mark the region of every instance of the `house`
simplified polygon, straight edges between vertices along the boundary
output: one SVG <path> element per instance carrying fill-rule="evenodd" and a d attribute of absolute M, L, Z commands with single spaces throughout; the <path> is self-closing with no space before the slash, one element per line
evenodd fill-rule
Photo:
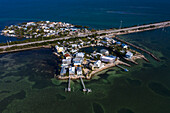
<path fill-rule="evenodd" d="M 103 39 L 107 41 L 107 42 L 111 41 L 111 39 L 107 37 L 106 37 Z"/>
<path fill-rule="evenodd" d="M 130 58 L 131 59 L 133 55 L 133 53 L 129 51 L 128 51 L 125 56 L 127 57 L 125 58 Z"/>
<path fill-rule="evenodd" d="M 81 61 L 74 61 L 74 66 L 76 67 L 81 66 Z"/>
<path fill-rule="evenodd" d="M 56 45 L 55 48 L 57 51 L 59 53 L 64 51 L 64 47 L 60 47 Z"/>
<path fill-rule="evenodd" d="M 81 67 L 77 67 L 77 75 L 82 75 L 83 73 L 82 72 L 82 68 Z"/>
<path fill-rule="evenodd" d="M 71 59 L 71 57 L 69 53 L 67 53 L 64 55 L 66 59 Z"/>
<path fill-rule="evenodd" d="M 106 62 L 109 63 L 110 62 L 111 63 L 115 61 L 116 57 L 110 56 L 101 56 L 100 59 L 102 62 Z"/>
<path fill-rule="evenodd" d="M 7 31 L 11 34 L 16 33 L 14 32 L 16 31 L 12 30 Z"/>
<path fill-rule="evenodd" d="M 107 42 L 105 41 L 101 41 L 102 44 L 107 44 Z"/>
<path fill-rule="evenodd" d="M 70 52 L 74 53 L 78 51 L 79 50 L 72 49 Z"/>
<path fill-rule="evenodd" d="M 109 51 L 105 49 L 101 49 L 100 52 L 101 53 L 104 55 L 108 56 L 109 55 Z"/>
<path fill-rule="evenodd" d="M 62 59 L 62 65 L 60 66 L 64 67 L 62 66 L 67 66 L 71 64 L 71 59 Z"/>
<path fill-rule="evenodd" d="M 66 68 L 64 67 L 62 67 L 60 73 L 61 76 L 64 76 L 66 73 Z"/>
<path fill-rule="evenodd" d="M 70 67 L 69 70 L 69 75 L 75 75 L 75 67 Z"/>
<path fill-rule="evenodd" d="M 72 47 L 77 48 L 77 44 L 72 44 Z"/>
<path fill-rule="evenodd" d="M 83 59 L 81 58 L 74 58 L 73 61 L 75 67 L 81 66 L 83 61 Z"/>
<path fill-rule="evenodd" d="M 89 67 L 92 71 L 93 70 L 95 69 L 94 65 L 91 63 L 90 62 Z"/>
<path fill-rule="evenodd" d="M 80 52 L 76 54 L 76 57 L 79 58 L 84 58 L 84 53 Z"/>
<path fill-rule="evenodd" d="M 113 44 L 117 43 L 116 42 L 113 38 L 112 43 Z"/>
<path fill-rule="evenodd" d="M 102 62 L 99 60 L 98 60 L 94 63 L 94 67 L 100 68 L 99 67 L 101 66 Z"/>
<path fill-rule="evenodd" d="M 123 47 L 121 48 L 127 49 L 128 47 L 128 45 L 124 44 L 120 45 Z"/>
<path fill-rule="evenodd" d="M 121 45 L 121 42 L 116 42 L 116 44 Z"/>

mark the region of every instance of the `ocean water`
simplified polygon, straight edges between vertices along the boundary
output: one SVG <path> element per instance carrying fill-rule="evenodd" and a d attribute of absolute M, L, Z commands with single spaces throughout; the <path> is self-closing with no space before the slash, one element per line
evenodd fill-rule
<path fill-rule="evenodd" d="M 100 73 L 94 76 L 92 80 L 85 80 L 86 87 L 91 88 L 93 92 L 85 95 L 82 91 L 82 87 L 79 80 L 73 81 L 71 82 L 72 92 L 66 93 L 63 89 L 67 87 L 67 81 L 61 81 L 54 79 L 54 75 L 57 69 L 58 60 L 56 56 L 53 55 L 51 49 L 40 49 L 0 55 L 0 113 L 170 113 L 170 75 L 169 77 L 170 70 L 170 28 L 164 28 L 166 29 L 161 29 L 119 36 L 119 37 L 143 48 L 151 52 L 158 57 L 162 61 L 158 62 L 146 54 L 142 53 L 149 59 L 149 63 L 142 60 L 138 60 L 138 65 L 132 64 L 132 67 L 126 67 L 130 72 L 124 72 L 116 67 L 111 68 Z M 170 2 L 165 0 L 161 1 L 155 1 L 151 0 L 143 1 L 129 1 L 123 0 L 119 1 L 109 0 L 104 1 L 102 0 L 97 1 L 81 0 L 83 1 L 71 0 L 58 1 L 50 0 L 47 1 L 43 0 L 24 0 L 26 1 L 17 0 L 13 1 L 9 0 L 4 1 L 0 0 L 0 29 L 3 29 L 7 25 L 28 21 L 50 20 L 53 21 L 64 21 L 76 24 L 86 25 L 98 29 L 104 29 L 114 27 L 119 27 L 120 23 L 120 20 L 123 20 L 123 26 L 129 26 L 139 24 L 163 21 L 170 19 L 170 7 L 169 9 Z M 13 37 L 13 39 L 0 36 L 0 42 L 4 42 L 7 40 L 19 40 Z"/>
<path fill-rule="evenodd" d="M 74 0 L 38 0 L 23 0 L 25 1 L 17 0 L 0 0 L 0 30 L 1 30 L 6 26 L 13 24 L 16 24 L 29 21 L 39 21 L 44 20 L 68 22 L 73 24 L 77 24 L 89 26 L 89 27 L 98 29 L 115 28 L 119 28 L 120 24 L 120 21 L 123 21 L 122 26 L 123 27 L 138 25 L 156 22 L 164 21 L 169 20 L 170 16 L 170 7 L 169 9 L 170 2 L 165 0 L 158 1 L 152 0 L 143 1 L 143 0 L 136 1 L 134 0 L 101 0 L 80 0 L 82 1 Z M 6 42 L 6 40 L 11 40 L 0 35 L 0 42 Z M 18 39 L 12 38 L 11 41 L 17 40 Z"/>

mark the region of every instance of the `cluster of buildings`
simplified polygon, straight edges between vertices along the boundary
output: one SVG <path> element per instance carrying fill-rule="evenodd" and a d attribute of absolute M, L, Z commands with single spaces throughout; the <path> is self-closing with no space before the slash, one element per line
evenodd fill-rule
<path fill-rule="evenodd" d="M 80 39 L 79 39 L 75 41 L 68 41 L 70 42 L 63 41 L 62 44 L 59 42 L 58 41 L 58 45 L 55 46 L 56 53 L 60 55 L 58 56 L 62 56 L 61 60 L 62 60 L 61 68 L 59 78 L 61 79 L 65 79 L 69 78 L 76 79 L 80 77 L 84 78 L 93 71 L 99 69 L 101 69 L 107 66 L 107 64 L 116 62 L 119 58 L 114 53 L 114 55 L 109 52 L 111 51 L 107 50 L 110 49 L 115 51 L 115 49 L 117 46 L 122 49 L 121 50 L 120 52 L 124 51 L 124 57 L 129 58 L 129 59 L 132 58 L 133 54 L 130 50 L 129 52 L 129 46 L 120 42 L 117 41 L 112 38 L 102 37 L 100 37 L 98 41 L 93 38 L 88 37 L 89 40 L 84 41 Z M 80 52 L 79 51 L 81 48 L 93 46 L 100 46 L 107 47 L 108 45 L 108 49 L 103 49 L 97 52 L 94 50 L 92 53 Z"/>
<path fill-rule="evenodd" d="M 1 35 L 3 35 L 13 37 L 18 37 L 33 38 L 44 37 L 48 37 L 65 36 L 69 36 L 78 35 L 86 33 L 90 33 L 90 31 L 84 28 L 76 28 L 75 25 L 69 24 L 71 23 L 59 22 L 42 21 L 38 22 L 31 22 L 23 23 L 19 25 L 16 25 L 6 26 L 4 30 L 3 29 Z"/>

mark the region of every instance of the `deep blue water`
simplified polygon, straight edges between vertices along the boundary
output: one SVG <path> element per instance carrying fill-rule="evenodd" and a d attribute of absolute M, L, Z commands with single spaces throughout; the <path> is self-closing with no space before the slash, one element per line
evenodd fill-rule
<path fill-rule="evenodd" d="M 75 24 L 85 25 L 89 26 L 93 28 L 102 29 L 115 27 L 119 27 L 121 19 L 123 22 L 123 27 L 128 26 L 144 24 L 163 21 L 168 20 L 170 19 L 170 2 L 167 0 L 160 1 L 150 0 L 145 1 L 141 0 L 137 1 L 133 0 L 92 0 L 80 0 L 82 1 L 76 0 L 22 0 L 0 0 L 0 30 L 1 30 L 6 26 L 23 22 L 30 21 L 39 21 L 43 20 L 58 21 L 67 22 Z M 0 42 L 6 42 L 6 39 L 4 37 L 0 36 Z M 12 39 L 10 40 L 14 40 L 16 39 Z"/>

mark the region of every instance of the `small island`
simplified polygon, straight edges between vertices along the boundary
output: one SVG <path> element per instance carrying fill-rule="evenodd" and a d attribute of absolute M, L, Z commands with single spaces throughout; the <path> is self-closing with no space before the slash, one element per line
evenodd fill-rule
<path fill-rule="evenodd" d="M 70 36 L 81 35 L 87 33 L 91 33 L 87 26 L 75 25 L 69 23 L 61 22 L 56 22 L 44 21 L 40 21 L 38 22 L 27 22 L 16 25 L 6 26 L 5 27 L 1 34 L 2 35 L 13 37 L 24 38 L 55 38 L 59 37 Z"/>

